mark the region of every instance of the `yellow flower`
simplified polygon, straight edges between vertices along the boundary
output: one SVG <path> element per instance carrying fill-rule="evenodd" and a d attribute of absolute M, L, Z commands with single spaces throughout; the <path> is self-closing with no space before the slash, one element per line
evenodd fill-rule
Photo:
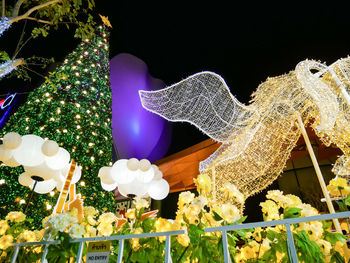
<path fill-rule="evenodd" d="M 133 202 L 135 206 L 136 210 L 139 210 L 143 208 L 148 208 L 149 206 L 149 202 L 147 200 L 140 198 L 141 199 L 137 199 L 133 201 Z"/>
<path fill-rule="evenodd" d="M 277 261 L 278 262 L 282 262 L 282 259 L 286 256 L 285 253 L 281 253 L 278 251 L 276 251 Z"/>
<path fill-rule="evenodd" d="M 239 253 L 236 253 L 235 258 L 235 262 L 240 263 L 245 263 L 247 259 L 245 258 L 244 253 L 242 248 Z"/>
<path fill-rule="evenodd" d="M 206 224 L 210 227 L 212 227 L 219 226 L 220 222 L 215 220 L 213 215 L 209 213 L 203 212 L 202 223 Z"/>
<path fill-rule="evenodd" d="M 22 234 L 25 241 L 28 242 L 36 242 L 37 240 L 37 238 L 35 237 L 37 237 L 35 232 L 27 230 L 24 230 Z"/>
<path fill-rule="evenodd" d="M 13 212 L 9 212 L 6 217 L 6 220 L 8 220 L 12 222 L 16 222 L 17 223 L 22 222 L 26 219 L 26 215 L 21 212 L 17 211 L 11 211 Z"/>
<path fill-rule="evenodd" d="M 0 235 L 4 235 L 9 228 L 9 226 L 6 220 L 0 220 Z"/>
<path fill-rule="evenodd" d="M 4 250 L 8 248 L 8 247 L 12 245 L 13 241 L 13 236 L 11 235 L 5 235 L 0 238 L 0 249 Z"/>
<path fill-rule="evenodd" d="M 291 200 L 291 204 L 290 202 L 289 207 L 296 207 L 301 204 L 302 204 L 302 202 L 300 198 L 296 196 L 291 194 L 287 194 L 286 197 L 287 197 Z"/>
<path fill-rule="evenodd" d="M 230 199 L 235 198 L 239 203 L 243 203 L 245 199 L 243 194 L 239 191 L 235 185 L 229 183 L 225 183 L 221 189 L 219 190 L 223 192 L 226 199 Z"/>
<path fill-rule="evenodd" d="M 200 222 L 199 218 L 199 214 L 201 210 L 198 206 L 194 206 L 190 205 L 191 206 L 186 207 L 183 209 L 183 213 L 186 217 L 188 220 L 190 224 L 196 224 L 196 225 Z"/>
<path fill-rule="evenodd" d="M 206 174 L 199 174 L 197 178 L 198 179 L 193 179 L 197 187 L 198 192 L 203 193 L 201 194 L 206 194 L 210 192 L 211 190 L 211 181 L 210 177 Z"/>
<path fill-rule="evenodd" d="M 294 201 L 290 198 L 279 193 L 283 193 L 282 192 L 277 190 L 273 190 L 277 192 L 274 192 L 275 194 L 270 195 L 270 199 L 274 200 L 278 205 L 284 208 L 288 207 L 287 206 L 291 207 L 291 205 L 293 202 Z"/>
<path fill-rule="evenodd" d="M 242 248 L 242 250 L 243 254 L 246 259 L 249 259 L 256 258 L 257 254 L 259 250 L 259 246 L 260 246 L 256 241 L 252 241 Z"/>
<path fill-rule="evenodd" d="M 301 229 L 305 230 L 308 235 L 309 235 L 310 239 L 310 240 L 315 241 L 319 240 L 322 236 L 323 232 L 323 226 L 321 222 L 315 221 L 317 222 L 304 223 L 300 223 L 300 225 Z"/>
<path fill-rule="evenodd" d="M 126 213 L 125 212 L 125 217 L 132 220 L 136 218 L 135 209 L 128 209 Z"/>
<path fill-rule="evenodd" d="M 52 217 L 54 216 L 52 214 L 42 219 L 42 223 L 43 227 L 46 227 L 46 222 Z"/>
<path fill-rule="evenodd" d="M 347 183 L 347 180 L 343 178 L 339 177 L 331 180 L 330 181 L 328 187 L 327 185 L 327 190 L 329 191 L 331 195 L 335 196 L 342 195 L 348 195 L 350 192 L 350 188 Z"/>
<path fill-rule="evenodd" d="M 94 218 L 93 216 L 89 215 L 86 217 L 88 223 L 93 226 L 98 224 L 98 223 Z"/>
<path fill-rule="evenodd" d="M 35 254 L 40 254 L 42 251 L 42 247 L 41 246 L 37 246 L 32 248 L 32 252 L 37 253 Z"/>
<path fill-rule="evenodd" d="M 216 206 L 214 207 L 214 211 L 220 215 L 226 222 L 231 223 L 232 223 L 236 221 L 241 217 L 239 209 L 235 206 L 231 204 L 222 204 L 224 205 Z"/>
<path fill-rule="evenodd" d="M 97 232 L 96 228 L 90 225 L 86 225 L 85 228 L 86 231 L 85 232 L 84 237 L 94 237 L 96 236 L 96 232 Z"/>
<path fill-rule="evenodd" d="M 78 209 L 74 207 L 72 210 L 68 211 L 67 212 L 67 213 L 69 216 L 77 218 L 78 216 Z"/>
<path fill-rule="evenodd" d="M 97 220 L 101 223 L 106 223 L 106 224 L 115 222 L 117 218 L 115 214 L 111 212 L 107 212 L 109 213 L 104 213 L 99 216 L 99 220 Z"/>
<path fill-rule="evenodd" d="M 186 204 L 188 204 L 192 202 L 195 196 L 195 194 L 190 192 L 191 191 L 184 191 L 186 192 L 181 192 L 179 196 L 178 203 L 179 209 L 180 209 Z"/>
<path fill-rule="evenodd" d="M 334 247 L 334 250 L 339 253 L 341 253 L 339 254 L 343 257 L 345 256 L 344 249 L 346 245 L 346 243 L 343 243 L 339 241 L 337 241 Z M 347 262 L 346 260 L 345 262 Z"/>
<path fill-rule="evenodd" d="M 187 234 L 181 234 L 177 236 L 177 240 L 182 246 L 187 247 L 189 245 L 190 241 L 190 240 Z"/>
<path fill-rule="evenodd" d="M 256 227 L 258 228 L 255 228 L 253 233 L 252 235 L 254 239 L 258 242 L 262 241 L 261 240 L 261 232 L 265 231 L 260 227 Z M 249 233 L 248 231 L 247 233 Z"/>
<path fill-rule="evenodd" d="M 278 198 L 283 195 L 283 192 L 279 190 L 271 190 L 267 192 L 266 198 L 269 199 L 274 200 L 274 201 Z"/>
<path fill-rule="evenodd" d="M 330 255 L 330 251 L 332 248 L 332 247 L 331 243 L 325 240 L 321 239 L 317 240 L 316 241 L 316 242 L 319 246 L 321 249 L 322 254 L 326 256 L 329 255 Z"/>
<path fill-rule="evenodd" d="M 270 245 L 271 241 L 268 239 L 264 239 L 261 244 L 260 250 L 259 253 L 259 257 L 262 257 L 266 251 L 270 249 Z"/>
<path fill-rule="evenodd" d="M 174 226 L 173 225 L 171 222 L 166 219 L 162 218 L 158 218 L 156 222 L 155 221 L 156 232 L 163 232 L 172 231 Z M 165 236 L 161 236 L 159 237 L 158 238 L 160 242 L 161 242 L 165 241 L 166 237 Z"/>
<path fill-rule="evenodd" d="M 42 230 L 34 230 L 34 232 L 36 236 L 36 241 L 41 241 L 43 238 L 45 231 L 45 229 L 40 229 Z"/>
<path fill-rule="evenodd" d="M 272 220 L 276 220 L 280 219 L 279 212 L 279 207 L 274 201 L 270 200 L 266 200 L 265 202 L 261 202 L 260 205 L 262 207 L 262 211 L 265 215 L 265 220 L 267 221 Z"/>
<path fill-rule="evenodd" d="M 98 232 L 99 235 L 106 236 L 110 236 L 113 232 L 113 227 L 111 223 L 102 222 L 102 224 L 101 222 L 97 228 Z"/>
<path fill-rule="evenodd" d="M 303 209 L 301 211 L 301 216 L 303 217 L 314 216 L 319 214 L 317 210 L 318 209 L 316 209 L 309 204 L 305 204 L 303 203 L 296 207 Z"/>
<path fill-rule="evenodd" d="M 86 206 L 85 208 L 84 206 L 84 216 L 87 217 L 89 216 L 93 217 L 99 214 L 98 213 L 98 212 L 94 207 L 90 206 Z"/>
<path fill-rule="evenodd" d="M 131 244 L 133 250 L 136 251 L 140 248 L 139 239 L 140 238 L 133 238 L 130 240 Z M 143 233 L 143 232 L 142 228 L 139 228 L 135 229 L 135 230 L 133 234 L 139 234 Z"/>

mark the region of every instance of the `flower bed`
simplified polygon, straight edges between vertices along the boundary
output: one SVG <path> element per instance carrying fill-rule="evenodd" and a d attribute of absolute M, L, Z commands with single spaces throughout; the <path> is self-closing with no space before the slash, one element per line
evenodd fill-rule
<path fill-rule="evenodd" d="M 134 234 L 170 231 L 185 229 L 187 234 L 183 234 L 171 237 L 171 255 L 174 262 L 223 262 L 222 236 L 220 232 L 205 233 L 204 228 L 243 223 L 246 217 L 242 217 L 239 209 L 232 204 L 216 204 L 210 197 L 210 179 L 199 177 L 196 181 L 199 193 L 198 197 L 190 192 L 184 192 L 180 194 L 178 202 L 178 210 L 175 220 L 145 217 L 143 212 L 150 205 L 143 199 L 135 200 L 135 208 L 127 210 L 125 219 L 118 218 L 112 213 L 100 213 L 92 206 L 84 207 L 84 219 L 79 223 L 76 209 L 43 219 L 43 228 L 39 230 L 29 228 L 31 220 L 20 212 L 10 212 L 0 223 L 0 242 L 1 262 L 9 262 L 14 252 L 13 242 L 32 242 L 44 240 L 59 240 L 61 244 L 48 246 L 47 262 L 67 262 L 76 258 L 79 244 L 69 242 L 72 238 Z M 233 262 L 288 262 L 287 235 L 284 226 L 229 231 L 227 235 L 230 255 Z M 346 238 L 343 234 L 331 232 L 331 222 L 307 222 L 292 225 L 293 234 L 299 262 L 348 262 L 350 255 L 349 250 L 346 245 Z M 304 203 L 295 195 L 285 195 L 279 190 L 268 191 L 266 201 L 260 204 L 265 220 L 272 220 L 319 215 L 318 211 L 310 205 Z M 165 237 L 161 236 L 154 238 L 135 238 L 125 241 L 124 246 L 123 258 L 125 262 L 162 262 L 164 257 Z M 43 252 L 41 246 L 22 248 L 18 256 L 18 262 L 34 262 L 40 260 Z M 228 196 L 239 198 L 239 194 L 233 185 L 227 184 L 222 189 Z M 110 262 L 116 262 L 119 241 L 112 241 L 112 247 L 110 257 Z M 85 249 L 82 255 L 87 255 Z"/>

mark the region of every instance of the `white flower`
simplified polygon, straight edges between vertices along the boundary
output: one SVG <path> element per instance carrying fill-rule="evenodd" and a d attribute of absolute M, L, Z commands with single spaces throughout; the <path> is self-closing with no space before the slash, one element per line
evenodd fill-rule
<path fill-rule="evenodd" d="M 195 198 L 194 199 L 191 203 L 192 206 L 197 207 L 200 209 L 204 208 L 205 204 L 206 206 L 208 202 L 207 199 L 203 196 L 199 196 Z"/>
<path fill-rule="evenodd" d="M 318 209 L 316 209 L 309 204 L 305 204 L 303 203 L 297 206 L 297 207 L 302 209 L 301 214 L 301 216 L 305 217 L 318 215 L 319 214 L 317 210 Z"/>
<path fill-rule="evenodd" d="M 52 226 L 51 227 L 55 230 L 60 232 L 64 232 L 66 229 L 68 227 L 74 223 L 78 222 L 77 221 L 77 218 L 69 216 L 69 215 L 65 213 L 62 213 L 50 218 L 46 221 L 46 225 Z"/>
<path fill-rule="evenodd" d="M 214 211 L 220 215 L 223 219 L 229 223 L 232 223 L 236 221 L 241 217 L 239 209 L 235 206 L 231 204 L 222 204 L 224 205 L 216 206 L 214 207 Z"/>
<path fill-rule="evenodd" d="M 139 210 L 143 208 L 148 208 L 149 206 L 149 202 L 146 200 L 141 198 L 139 199 L 134 200 L 134 203 L 136 210 Z"/>
<path fill-rule="evenodd" d="M 195 194 L 190 192 L 191 191 L 186 191 L 181 193 L 180 192 L 179 199 L 179 203 L 184 204 L 188 204 L 192 202 L 195 196 Z"/>
<path fill-rule="evenodd" d="M 279 190 L 271 190 L 267 192 L 266 198 L 269 199 L 276 201 L 276 199 L 277 199 L 281 196 L 283 196 L 283 192 Z"/>
<path fill-rule="evenodd" d="M 224 192 L 226 198 L 229 199 L 234 198 L 240 203 L 244 203 L 244 195 L 240 192 L 236 186 L 230 183 L 225 183 L 221 189 L 219 189 L 223 192 Z"/>
<path fill-rule="evenodd" d="M 85 229 L 83 225 L 77 224 L 73 224 L 73 225 L 69 230 L 68 232 L 71 238 L 75 239 L 76 238 L 81 238 L 85 233 Z"/>

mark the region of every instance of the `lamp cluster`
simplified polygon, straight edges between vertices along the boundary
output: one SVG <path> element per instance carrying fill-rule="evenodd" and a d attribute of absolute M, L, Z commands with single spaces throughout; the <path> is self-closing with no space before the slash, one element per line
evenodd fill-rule
<path fill-rule="evenodd" d="M 169 193 L 169 185 L 167 181 L 162 178 L 162 173 L 156 165 L 152 164 L 146 159 L 139 160 L 135 158 L 128 159 L 121 159 L 115 162 L 112 167 L 102 167 L 99 171 L 98 177 L 100 177 L 102 188 L 107 191 L 111 191 L 118 187 L 118 191 L 123 195 L 127 197 L 144 197 L 149 196 L 153 199 L 158 200 L 164 199 Z"/>
<path fill-rule="evenodd" d="M 15 132 L 10 132 L 5 135 L 3 139 L 3 143 L 0 147 L 0 159 L 6 166 L 15 167 L 22 165 L 25 171 L 19 175 L 18 180 L 21 185 L 33 188 L 35 181 L 37 181 L 34 191 L 40 194 L 45 194 L 51 192 L 56 188 L 60 192 L 62 188 L 69 168 L 70 155 L 68 151 L 61 147 L 53 140 L 46 140 L 36 135 L 31 134 L 22 136 Z M 81 170 L 78 166 L 73 176 L 72 183 L 78 182 L 81 176 Z"/>

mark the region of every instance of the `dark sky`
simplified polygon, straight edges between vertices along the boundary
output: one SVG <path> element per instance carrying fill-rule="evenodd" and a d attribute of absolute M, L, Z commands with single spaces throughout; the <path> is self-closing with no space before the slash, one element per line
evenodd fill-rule
<path fill-rule="evenodd" d="M 348 56 L 350 49 L 350 35 L 349 8 L 342 6 L 320 6 L 308 7 L 304 4 L 297 4 L 289 6 L 276 6 L 263 3 L 257 5 L 250 1 L 240 1 L 240 7 L 232 6 L 232 3 L 222 4 L 218 1 L 208 4 L 200 3 L 196 5 L 182 5 L 175 2 L 171 5 L 167 4 L 150 6 L 149 1 L 139 5 L 132 1 L 116 1 L 116 7 L 112 9 L 101 8 L 101 13 L 108 16 L 114 26 L 111 37 L 111 57 L 121 52 L 128 52 L 140 58 L 146 62 L 152 75 L 163 80 L 168 86 L 194 73 L 205 70 L 213 71 L 219 74 L 225 79 L 233 94 L 242 102 L 247 104 L 250 99 L 250 94 L 268 77 L 282 74 L 294 69 L 297 63 L 307 58 L 319 60 L 331 64 L 339 58 Z M 203 140 L 208 138 L 191 125 L 175 123 L 173 127 L 173 142 L 168 154 L 178 151 Z"/>
<path fill-rule="evenodd" d="M 321 6 L 315 4 L 312 8 L 304 4 L 292 2 L 290 6 L 285 6 L 262 3 L 257 4 L 251 1 L 240 1 L 239 7 L 234 4 L 224 4 L 217 0 L 209 4 L 201 2 L 183 5 L 177 1 L 153 4 L 148 1 L 106 1 L 96 0 L 96 12 L 108 16 L 113 26 L 110 39 L 110 47 L 111 57 L 123 52 L 131 53 L 146 62 L 153 77 L 162 79 L 168 86 L 192 74 L 205 70 L 214 71 L 223 77 L 234 95 L 243 103 L 247 104 L 253 91 L 269 76 L 276 76 L 294 69 L 297 63 L 307 58 L 319 60 L 330 64 L 339 58 L 348 56 L 350 49 L 350 31 L 349 8 L 343 5 Z M 46 40 L 35 40 L 26 47 L 27 53 L 39 55 L 55 56 L 58 61 L 75 48 L 79 41 L 72 38 L 72 33 L 62 30 L 51 34 Z M 208 138 L 189 124 L 176 122 L 173 126 L 173 141 L 168 155 Z M 16 87 L 24 90 L 31 86 L 37 86 L 38 80 L 33 80 L 30 85 L 8 80 L 1 83 L 3 91 Z M 18 37 L 18 30 L 13 30 L 2 37 L 0 44 L 9 47 L 9 39 Z"/>

